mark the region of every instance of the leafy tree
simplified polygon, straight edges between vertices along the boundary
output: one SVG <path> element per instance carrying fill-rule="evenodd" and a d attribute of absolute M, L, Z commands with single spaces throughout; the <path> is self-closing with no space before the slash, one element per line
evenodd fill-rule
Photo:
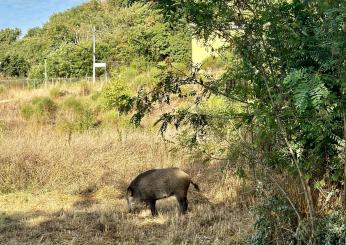
<path fill-rule="evenodd" d="M 177 62 L 189 63 L 190 57 L 190 35 L 184 22 L 173 28 L 166 23 L 159 11 L 151 8 L 149 4 L 136 4 L 129 6 L 127 1 L 115 0 L 102 5 L 97 1 L 91 1 L 61 13 L 54 14 L 41 28 L 32 28 L 23 38 L 19 39 L 19 35 L 12 35 L 11 42 L 6 42 L 6 47 L 1 44 L 0 57 L 11 56 L 19 56 L 25 58 L 31 67 L 29 73 L 31 77 L 41 77 L 45 58 L 49 67 L 49 77 L 56 77 L 60 76 L 69 77 L 80 77 L 91 76 L 92 51 L 92 30 L 94 25 L 97 31 L 96 35 L 97 43 L 96 47 L 97 61 L 102 62 L 107 62 L 110 70 L 116 69 L 121 65 L 129 65 L 135 60 L 143 60 L 154 63 L 161 61 L 168 57 Z M 16 33 L 8 30 L 2 33 Z"/>
<path fill-rule="evenodd" d="M 128 102 L 137 110 L 132 119 L 138 124 L 145 113 L 151 110 L 156 103 L 169 103 L 172 94 L 182 96 L 182 87 L 188 84 L 199 85 L 203 92 L 196 94 L 196 105 L 199 106 L 201 100 L 211 95 L 221 96 L 230 101 L 242 104 L 243 109 L 241 113 L 231 112 L 223 117 L 232 117 L 245 127 L 253 129 L 254 148 L 258 161 L 280 171 L 287 171 L 297 177 L 304 192 L 309 218 L 310 242 L 314 243 L 316 226 L 314 222 L 315 202 L 310 189 L 322 181 L 337 183 L 339 188 L 346 183 L 346 165 L 342 147 L 345 143 L 343 132 L 346 126 L 343 120 L 346 110 L 345 97 L 345 5 L 343 1 L 218 1 L 156 0 L 156 4 L 163 12 L 165 17 L 173 23 L 183 16 L 194 24 L 194 33 L 207 39 L 215 35 L 223 37 L 229 42 L 234 53 L 234 59 L 221 79 L 212 79 L 201 76 L 196 72 L 188 76 L 177 74 L 171 67 L 162 74 L 161 81 L 153 91 L 142 92 L 135 98 L 129 98 Z M 159 120 L 162 124 L 161 130 L 165 130 L 169 124 L 180 125 L 189 123 L 195 131 L 196 144 L 199 136 L 204 134 L 213 117 L 200 111 L 182 110 L 163 114 Z M 302 218 L 297 211 L 298 224 Z"/>
<path fill-rule="evenodd" d="M 49 77 L 84 77 L 90 75 L 92 70 L 92 55 L 91 57 L 92 49 L 90 43 L 84 42 L 78 45 L 68 44 L 62 45 L 55 51 L 50 53 L 47 57 L 47 72 Z"/>
<path fill-rule="evenodd" d="M 8 55 L 6 56 L 0 60 L 1 64 L 0 65 L 0 73 L 2 73 L 7 76 L 16 77 L 21 77 L 26 76 L 29 69 L 29 65 L 23 57 L 16 55 Z"/>
<path fill-rule="evenodd" d="M 0 44 L 5 44 L 3 43 L 10 44 L 16 41 L 19 37 L 21 33 L 20 29 L 16 28 L 15 29 L 8 28 L 0 30 Z"/>
<path fill-rule="evenodd" d="M 34 28 L 29 29 L 25 36 L 25 38 L 34 37 L 35 37 L 39 36 L 42 32 L 42 28 L 38 27 L 34 27 Z"/>

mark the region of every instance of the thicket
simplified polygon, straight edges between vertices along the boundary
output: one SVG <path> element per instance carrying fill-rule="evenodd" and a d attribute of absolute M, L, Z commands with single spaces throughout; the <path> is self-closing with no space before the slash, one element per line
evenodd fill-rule
<path fill-rule="evenodd" d="M 61 13 L 54 14 L 42 27 L 31 28 L 21 39 L 19 29 L 6 29 L 0 30 L 0 72 L 3 76 L 18 77 L 28 76 L 32 78 L 44 78 L 44 60 L 46 60 L 48 77 L 52 78 L 59 77 L 72 77 L 83 78 L 92 75 L 92 29 L 95 25 L 97 34 L 96 57 L 97 62 L 107 62 L 109 72 L 121 66 L 130 64 L 135 60 L 141 60 L 154 63 L 164 60 L 168 57 L 176 62 L 188 63 L 191 55 L 191 37 L 188 31 L 186 21 L 173 26 L 166 23 L 159 11 L 150 8 L 150 4 L 135 4 L 130 6 L 124 1 L 119 0 L 115 1 L 109 1 L 107 5 L 102 5 L 97 1 L 91 1 Z M 102 75 L 103 70 L 98 70 L 98 75 Z"/>
<path fill-rule="evenodd" d="M 57 105 L 51 98 L 47 97 L 35 97 L 27 104 L 22 107 L 21 114 L 25 120 L 34 120 L 35 122 L 42 123 L 55 124 L 56 114 L 58 107 Z"/>
<path fill-rule="evenodd" d="M 50 97 L 40 96 L 42 97 L 35 97 L 21 107 L 21 115 L 25 120 L 33 122 L 34 124 L 43 125 L 50 125 L 55 126 L 59 129 L 70 134 L 74 132 L 83 132 L 100 126 L 101 121 L 97 118 L 100 110 L 96 102 L 95 105 L 91 105 L 91 101 L 84 92 L 86 85 L 81 82 L 80 87 L 83 93 L 79 97 L 72 95 L 66 96 L 67 92 L 56 85 L 50 89 Z"/>
<path fill-rule="evenodd" d="M 244 169 L 251 169 L 259 184 L 264 181 L 271 191 L 257 213 L 263 222 L 271 222 L 272 230 L 259 222 L 255 227 L 256 233 L 252 239 L 253 244 L 263 244 L 292 242 L 302 244 L 343 244 L 345 240 L 345 215 L 341 208 L 342 201 L 346 205 L 346 116 L 345 17 L 346 7 L 344 1 L 204 1 L 156 0 L 156 5 L 168 21 L 175 23 L 183 17 L 193 24 L 194 34 L 206 38 L 220 36 L 227 40 L 234 55 L 227 65 L 227 70 L 221 78 L 201 75 L 198 68 L 190 74 L 179 73 L 171 65 L 161 73 L 156 87 L 150 90 L 142 90 L 135 96 L 122 95 L 123 106 L 118 109 L 125 111 L 133 111 L 133 121 L 139 124 L 144 115 L 152 110 L 155 105 L 162 103 L 170 103 L 172 98 L 188 96 L 195 100 L 184 108 L 163 113 L 157 123 L 161 123 L 161 131 L 165 132 L 170 124 L 179 129 L 189 126 L 190 145 L 197 148 L 216 134 L 221 135 L 222 151 L 217 147 L 206 154 L 212 157 L 231 159 L 233 155 L 231 140 L 235 132 L 242 146 L 236 162 L 240 175 L 244 176 Z M 230 104 L 235 105 L 228 110 L 214 111 L 203 110 L 200 105 L 211 96 L 221 97 Z M 289 176 L 286 181 L 293 181 L 301 193 L 296 199 L 287 183 L 271 178 L 261 179 L 269 175 Z M 187 95 L 183 93 L 185 86 L 190 86 L 192 92 Z M 278 195 L 280 199 L 271 199 Z M 326 228 L 335 226 L 335 230 Z M 273 212 L 278 214 L 272 217 Z"/>

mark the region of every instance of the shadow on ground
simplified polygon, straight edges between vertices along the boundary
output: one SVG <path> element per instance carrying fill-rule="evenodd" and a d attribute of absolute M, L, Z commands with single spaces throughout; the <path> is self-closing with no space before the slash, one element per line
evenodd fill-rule
<path fill-rule="evenodd" d="M 252 223 L 246 211 L 236 209 L 225 203 L 213 203 L 206 197 L 207 185 L 206 179 L 215 180 L 214 173 L 205 171 L 201 173 L 194 173 L 195 179 L 202 184 L 201 193 L 190 188 L 188 197 L 189 201 L 189 213 L 184 216 L 178 216 L 178 206 L 175 198 L 169 198 L 158 202 L 159 217 L 152 218 L 149 211 L 145 209 L 137 214 L 128 214 L 125 200 L 120 196 L 114 195 L 113 199 L 95 195 L 98 188 L 90 188 L 79 192 L 77 201 L 68 207 L 63 207 L 58 211 L 51 213 L 40 210 L 29 212 L 14 212 L 10 214 L 2 212 L 0 206 L 0 244 L 139 244 L 179 244 L 183 243 L 194 244 L 238 244 L 245 234 L 249 232 Z"/>

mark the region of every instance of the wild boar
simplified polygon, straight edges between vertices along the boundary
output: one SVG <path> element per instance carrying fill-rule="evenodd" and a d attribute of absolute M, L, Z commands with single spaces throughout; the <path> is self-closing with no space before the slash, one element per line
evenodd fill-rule
<path fill-rule="evenodd" d="M 181 214 L 186 214 L 188 206 L 187 194 L 190 183 L 194 186 L 197 191 L 199 191 L 199 186 L 193 182 L 188 174 L 181 170 L 177 168 L 166 168 L 164 169 L 155 169 L 149 170 L 140 174 L 132 181 L 127 189 L 126 196 L 128 207 L 130 213 L 134 211 L 134 205 L 139 202 L 143 202 L 147 204 L 151 211 L 152 216 L 156 216 L 158 213 L 156 207 L 156 201 L 161 199 L 175 195 L 176 198 L 179 204 Z"/>

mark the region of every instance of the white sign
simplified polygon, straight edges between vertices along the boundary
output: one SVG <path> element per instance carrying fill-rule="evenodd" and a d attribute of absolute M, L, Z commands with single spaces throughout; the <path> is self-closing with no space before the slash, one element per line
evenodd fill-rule
<path fill-rule="evenodd" d="M 94 67 L 102 67 L 106 68 L 106 63 L 96 63 L 95 62 Z"/>

